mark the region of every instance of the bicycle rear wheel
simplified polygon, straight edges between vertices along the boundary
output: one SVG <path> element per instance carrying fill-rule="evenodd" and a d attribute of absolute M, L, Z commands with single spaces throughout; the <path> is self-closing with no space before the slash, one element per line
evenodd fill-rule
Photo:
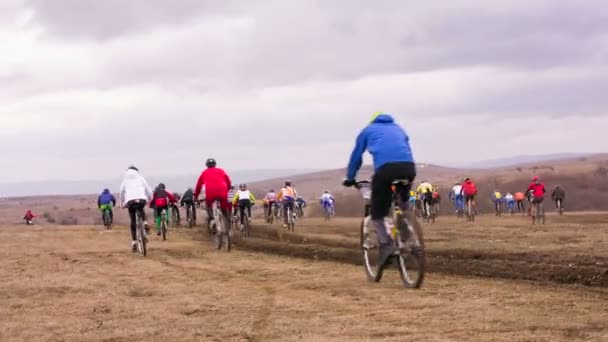
<path fill-rule="evenodd" d="M 165 241 L 166 241 L 167 235 L 167 219 L 166 214 L 163 210 L 163 212 L 161 215 L 161 226 L 160 228 L 162 236 L 162 240 Z"/>
<path fill-rule="evenodd" d="M 420 288 L 424 280 L 426 261 L 425 255 L 424 240 L 422 228 L 418 221 L 411 214 L 407 213 L 404 215 L 398 215 L 397 219 L 400 225 L 406 225 L 409 232 L 409 236 L 406 242 L 399 242 L 399 252 L 397 266 L 403 282 L 403 286 L 407 288 Z"/>
<path fill-rule="evenodd" d="M 104 210 L 103 217 L 104 225 L 107 230 L 111 230 L 112 227 L 110 226 L 112 225 L 109 212 L 108 210 Z"/>
<path fill-rule="evenodd" d="M 143 224 L 142 218 L 138 216 L 136 226 L 137 247 L 139 254 L 143 256 L 147 256 L 147 246 Z"/>

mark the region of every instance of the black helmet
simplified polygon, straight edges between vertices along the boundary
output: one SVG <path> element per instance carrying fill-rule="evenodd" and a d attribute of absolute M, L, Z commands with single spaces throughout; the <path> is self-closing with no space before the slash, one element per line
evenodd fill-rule
<path fill-rule="evenodd" d="M 214 158 L 210 158 L 208 159 L 207 159 L 206 163 L 206 167 L 210 168 L 211 167 L 215 167 L 216 165 L 217 164 L 215 159 Z"/>
<path fill-rule="evenodd" d="M 230 190 L 234 190 L 235 188 L 235 186 L 233 185 L 231 185 Z"/>
<path fill-rule="evenodd" d="M 166 189 L 165 184 L 161 183 L 159 183 L 158 188 L 158 189 L 163 190 L 165 190 Z"/>
<path fill-rule="evenodd" d="M 134 170 L 138 172 L 139 172 L 138 168 L 133 165 L 129 166 L 127 170 Z"/>
<path fill-rule="evenodd" d="M 292 184 L 290 180 L 286 180 L 285 182 L 285 186 L 292 186 Z"/>
<path fill-rule="evenodd" d="M 239 187 L 240 188 L 242 189 L 247 188 L 247 185 L 245 184 L 240 184 Z"/>
<path fill-rule="evenodd" d="M 275 192 L 275 190 L 274 189 L 270 189 L 269 192 Z"/>

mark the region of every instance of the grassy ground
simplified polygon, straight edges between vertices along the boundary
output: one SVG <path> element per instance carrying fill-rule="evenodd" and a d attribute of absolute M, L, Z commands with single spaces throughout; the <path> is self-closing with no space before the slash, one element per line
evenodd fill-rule
<path fill-rule="evenodd" d="M 548 282 L 519 282 L 508 280 L 465 277 L 430 273 L 422 290 L 405 290 L 400 287 L 396 272 L 389 272 L 381 284 L 367 283 L 361 267 L 343 263 L 318 261 L 237 250 L 230 253 L 212 251 L 204 233 L 174 232 L 166 243 L 152 239 L 149 258 L 138 257 L 129 251 L 128 233 L 123 228 L 108 232 L 88 227 L 43 227 L 5 226 L 0 232 L 0 301 L 0 340 L 46 341 L 67 340 L 128 341 L 169 341 L 180 340 L 203 341 L 328 341 L 407 340 L 434 341 L 457 340 L 538 340 L 543 341 L 608 340 L 608 293 L 606 288 L 556 285 Z M 484 229 L 482 221 L 475 227 L 461 227 L 478 233 L 465 234 L 457 243 L 483 247 L 488 236 L 505 240 L 513 251 L 519 245 L 506 228 Z M 546 239 L 546 247 L 533 228 L 511 228 L 523 234 L 531 234 L 530 245 L 552 249 L 561 244 L 560 239 Z M 443 229 L 440 223 L 427 229 L 430 241 L 452 231 L 447 223 Z M 311 228 L 299 227 L 304 231 L 326 234 L 312 221 Z M 572 243 L 583 251 L 587 238 Z M 429 244 L 429 248 L 438 248 L 440 240 Z M 350 220 L 342 226 L 351 227 Z"/>

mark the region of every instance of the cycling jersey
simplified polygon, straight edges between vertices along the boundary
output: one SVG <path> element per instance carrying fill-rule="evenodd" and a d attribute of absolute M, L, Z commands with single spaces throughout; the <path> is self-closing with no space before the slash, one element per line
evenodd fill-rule
<path fill-rule="evenodd" d="M 493 197 L 494 200 L 501 200 L 502 198 L 502 194 L 499 192 L 494 192 Z"/>
<path fill-rule="evenodd" d="M 452 188 L 451 195 L 455 197 L 457 196 L 461 196 L 462 190 L 463 189 L 462 185 L 456 185 Z"/>
<path fill-rule="evenodd" d="M 462 192 L 464 195 L 469 197 L 472 196 L 476 195 L 477 193 L 476 185 L 474 184 L 472 180 L 467 180 L 469 181 L 465 181 L 464 186 L 463 184 Z"/>
<path fill-rule="evenodd" d="M 248 200 L 253 203 L 256 200 L 254 195 L 248 190 L 239 190 L 234 197 L 232 201 L 233 203 L 234 204 L 235 204 L 242 200 Z"/>
<path fill-rule="evenodd" d="M 523 201 L 525 198 L 525 194 L 521 192 L 516 192 L 518 193 L 515 193 L 514 197 L 516 201 Z"/>
<path fill-rule="evenodd" d="M 529 186 L 527 190 L 529 192 L 533 192 L 533 197 L 536 198 L 541 199 L 539 198 L 544 198 L 545 192 L 546 192 L 544 184 L 540 183 L 532 182 Z"/>
<path fill-rule="evenodd" d="M 277 194 L 274 192 L 268 192 L 265 197 L 264 199 L 265 203 L 269 203 L 276 202 L 277 198 Z"/>
<path fill-rule="evenodd" d="M 420 194 L 423 194 L 428 192 L 432 193 L 436 191 L 435 190 L 430 182 L 423 182 L 417 187 L 416 192 Z"/>
<path fill-rule="evenodd" d="M 512 194 L 508 193 L 507 193 L 504 198 L 504 200 L 508 203 L 513 202 L 514 200 L 514 198 Z"/>
<path fill-rule="evenodd" d="M 281 189 L 282 190 L 278 193 L 277 200 L 284 200 L 293 201 L 296 199 L 297 195 L 295 188 L 289 186 Z"/>
<path fill-rule="evenodd" d="M 321 203 L 324 204 L 333 204 L 334 200 L 333 196 L 332 195 L 328 193 L 324 193 L 321 197 Z"/>

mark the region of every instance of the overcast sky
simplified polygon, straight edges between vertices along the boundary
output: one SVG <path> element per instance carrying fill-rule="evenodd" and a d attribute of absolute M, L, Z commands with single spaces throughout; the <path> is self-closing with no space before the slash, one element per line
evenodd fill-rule
<path fill-rule="evenodd" d="M 235 1 L 227 0 L 0 0 L 0 132 L 1 182 L 41 179 L 86 179 L 119 176 L 132 162 L 149 175 L 198 173 L 207 157 L 214 156 L 226 169 L 344 167 L 357 135 L 374 111 L 390 111 L 410 135 L 416 160 L 428 162 L 451 162 L 498 158 L 521 154 L 608 151 L 608 14 L 604 1 L 518 0 L 503 1 L 469 0 L 432 1 L 284 0 Z"/>

